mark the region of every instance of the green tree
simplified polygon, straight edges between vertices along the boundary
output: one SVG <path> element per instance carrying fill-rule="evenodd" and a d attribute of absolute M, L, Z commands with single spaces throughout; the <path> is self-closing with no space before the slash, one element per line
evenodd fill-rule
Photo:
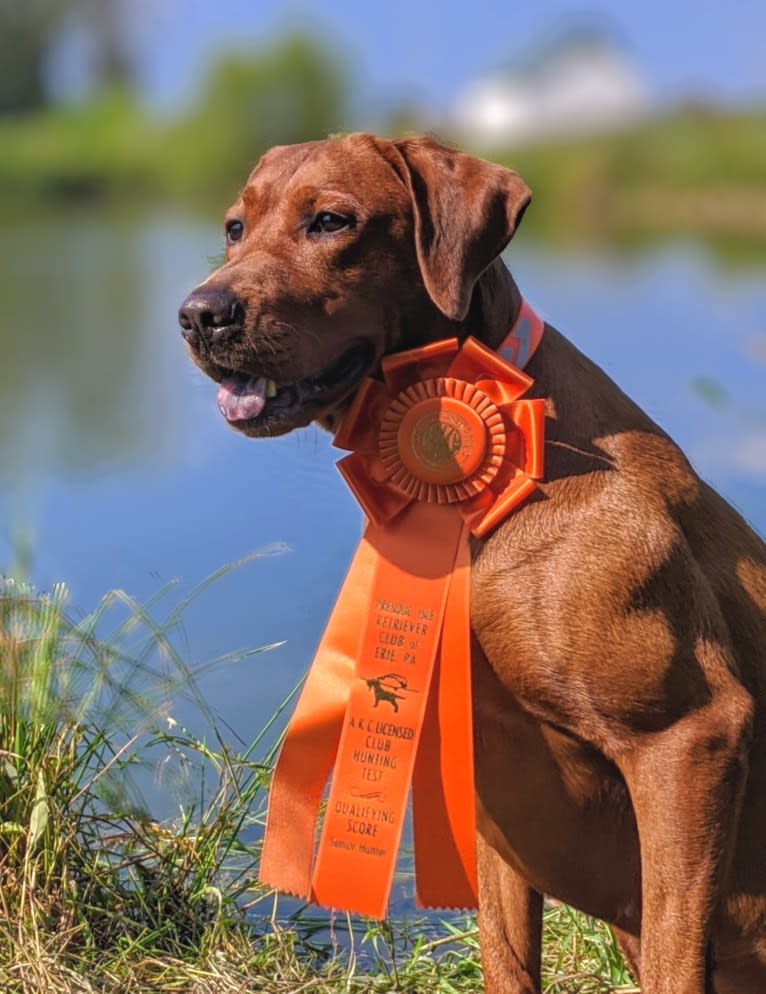
<path fill-rule="evenodd" d="M 54 0 L 0 0 L 0 107 L 0 115 L 34 110 L 44 105 L 46 98 L 44 78 L 46 64 L 53 38 L 59 29 L 60 17 Z"/>
<path fill-rule="evenodd" d="M 133 15 L 123 0 L 0 0 L 0 115 L 31 113 L 41 109 L 48 103 L 49 95 L 46 84 L 48 62 L 65 26 L 75 24 L 89 36 L 92 52 L 92 86 L 129 88 L 134 75 L 131 35 L 126 29 L 127 18 Z"/>
<path fill-rule="evenodd" d="M 346 74 L 336 57 L 311 38 L 293 33 L 254 55 L 234 54 L 223 57 L 213 68 L 203 89 L 197 109 L 185 126 L 185 139 L 181 143 L 183 154 L 196 159 L 198 169 L 205 172 L 218 184 L 240 183 L 249 165 L 270 146 L 320 138 L 347 127 Z"/>

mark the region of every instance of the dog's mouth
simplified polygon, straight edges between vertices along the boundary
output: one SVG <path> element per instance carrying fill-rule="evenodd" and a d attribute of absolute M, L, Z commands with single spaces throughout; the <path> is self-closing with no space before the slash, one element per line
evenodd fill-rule
<path fill-rule="evenodd" d="M 305 425 L 343 400 L 359 382 L 372 363 L 375 348 L 368 342 L 360 342 L 348 349 L 330 366 L 320 373 L 291 383 L 280 383 L 266 376 L 234 371 L 226 372 L 219 383 L 218 408 L 231 426 L 249 435 L 277 435 Z"/>

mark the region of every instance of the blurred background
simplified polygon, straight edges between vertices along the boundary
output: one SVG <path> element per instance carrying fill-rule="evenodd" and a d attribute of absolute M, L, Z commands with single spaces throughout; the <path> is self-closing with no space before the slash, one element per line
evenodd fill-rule
<path fill-rule="evenodd" d="M 298 3 L 255 0 L 0 0 L 0 571 L 25 576 L 43 590 L 62 579 L 69 587 L 72 613 L 89 610 L 106 590 L 118 586 L 144 602 L 176 577 L 185 592 L 217 568 L 256 550 L 268 551 L 205 589 L 186 611 L 180 637 L 191 662 L 284 639 L 283 648 L 218 670 L 202 687 L 216 713 L 246 739 L 306 669 L 360 531 L 361 515 L 335 473 L 329 440 L 313 428 L 276 441 L 250 442 L 227 429 L 215 407 L 215 388 L 195 371 L 182 348 L 175 312 L 188 291 L 211 270 L 222 250 L 222 214 L 262 151 L 271 146 L 359 128 L 393 136 L 427 131 L 521 171 L 536 197 L 508 254 L 508 262 L 531 302 L 599 363 L 683 445 L 700 471 L 764 533 L 766 522 L 766 9 L 760 0 L 589 0 L 439 5 L 391 0 L 383 6 L 340 0 Z"/>

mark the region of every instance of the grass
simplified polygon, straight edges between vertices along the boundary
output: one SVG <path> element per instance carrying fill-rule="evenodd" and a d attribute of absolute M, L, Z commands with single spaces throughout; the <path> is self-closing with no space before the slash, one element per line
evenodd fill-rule
<path fill-rule="evenodd" d="M 76 621 L 69 619 L 64 586 L 45 595 L 10 579 L 0 580 L 0 988 L 8 994 L 256 994 L 339 994 L 343 992 L 474 992 L 481 986 L 476 928 L 473 918 L 371 922 L 300 907 L 257 889 L 259 839 L 278 726 L 290 697 L 249 745 L 230 746 L 196 689 L 197 670 L 190 669 L 173 645 L 188 597 L 157 622 L 153 618 L 168 590 L 144 606 L 114 591 L 90 614 Z M 552 994 L 602 994 L 633 989 L 608 929 L 560 905 L 546 910 L 545 989 Z M 150 768 L 177 771 L 162 788 L 179 793 L 174 816 L 162 822 L 153 818 L 134 783 Z M 182 691 L 193 698 L 210 732 L 205 739 L 177 725 L 169 713 L 170 701 Z"/>

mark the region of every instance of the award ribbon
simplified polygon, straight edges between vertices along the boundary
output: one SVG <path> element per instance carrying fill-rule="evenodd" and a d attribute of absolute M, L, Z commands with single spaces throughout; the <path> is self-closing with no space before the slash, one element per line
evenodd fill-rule
<path fill-rule="evenodd" d="M 320 904 L 380 918 L 385 916 L 410 790 L 412 785 L 417 899 L 421 907 L 476 907 L 475 830 L 470 665 L 470 534 L 482 538 L 533 492 L 542 475 L 544 400 L 522 398 L 534 381 L 502 356 L 529 357 L 542 336 L 543 322 L 524 303 L 514 327 L 497 354 L 473 339 L 443 341 L 382 359 L 383 381 L 364 380 L 333 442 L 350 453 L 337 464 L 369 520 L 339 595 L 287 731 L 272 781 L 260 872 L 261 883 Z M 318 846 L 314 846 L 322 799 L 329 775 L 333 774 Z"/>

